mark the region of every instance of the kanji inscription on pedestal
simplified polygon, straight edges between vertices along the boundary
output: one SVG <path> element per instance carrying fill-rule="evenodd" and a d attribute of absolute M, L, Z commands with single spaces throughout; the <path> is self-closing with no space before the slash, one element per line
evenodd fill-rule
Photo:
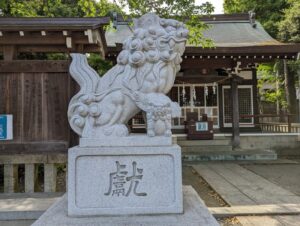
<path fill-rule="evenodd" d="M 117 162 L 116 160 L 116 171 L 112 173 L 110 173 L 109 178 L 109 191 L 104 194 L 108 196 L 110 195 L 112 196 L 116 195 L 117 196 L 123 195 L 121 196 L 129 196 L 132 191 L 134 195 L 139 196 L 145 196 L 148 194 L 144 192 L 137 192 L 137 188 L 139 183 L 142 179 L 143 175 L 142 176 L 143 170 L 144 169 L 138 168 L 137 169 L 137 164 L 134 160 L 132 163 L 132 176 L 128 176 L 128 171 L 126 171 L 126 165 L 121 165 L 118 160 Z M 126 191 L 126 185 L 128 185 L 129 183 L 129 187 Z"/>

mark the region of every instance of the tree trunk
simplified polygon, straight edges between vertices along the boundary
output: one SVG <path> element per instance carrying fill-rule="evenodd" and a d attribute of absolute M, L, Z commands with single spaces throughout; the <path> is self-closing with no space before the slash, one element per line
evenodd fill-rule
<path fill-rule="evenodd" d="M 285 85 L 285 89 L 287 104 L 287 109 L 289 114 L 297 114 L 297 104 L 296 95 L 295 82 L 295 78 L 294 74 L 289 74 L 289 72 L 287 62 L 288 61 L 284 60 L 284 69 Z M 292 122 L 295 121 L 295 117 L 291 117 L 293 118 Z"/>

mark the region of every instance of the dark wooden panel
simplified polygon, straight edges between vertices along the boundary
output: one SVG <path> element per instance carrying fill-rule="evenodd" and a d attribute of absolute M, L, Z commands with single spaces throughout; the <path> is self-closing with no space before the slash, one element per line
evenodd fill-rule
<path fill-rule="evenodd" d="M 14 140 L 10 141 L 1 141 L 0 145 L 11 144 L 25 144 L 17 150 L 26 151 L 33 147 L 27 145 L 27 143 L 36 142 L 45 142 L 54 141 L 70 143 L 70 129 L 67 118 L 67 109 L 70 98 L 77 92 L 78 88 L 75 81 L 73 81 L 68 73 L 0 73 L 0 114 L 13 114 Z M 72 135 L 73 142 L 77 144 L 77 136 Z M 6 146 L 5 148 L 1 150 L 8 150 Z M 15 146 L 9 146 L 14 149 Z"/>
<path fill-rule="evenodd" d="M 13 141 L 0 141 L 1 144 L 6 143 L 17 142 L 21 142 L 23 120 L 22 119 L 22 110 L 21 112 L 22 104 L 22 85 L 23 75 L 12 73 L 0 73 L 0 114 L 13 114 Z"/>
<path fill-rule="evenodd" d="M 54 60 L 50 61 L 40 60 L 15 60 L 13 61 L 0 61 L 0 72 L 24 72 L 22 73 L 29 72 L 35 72 L 33 73 L 42 72 L 68 72 L 70 61 L 62 60 Z"/>
<path fill-rule="evenodd" d="M 201 59 L 197 58 L 193 59 L 190 58 L 186 59 L 184 58 L 182 63 L 181 66 L 182 69 L 200 69 L 207 68 L 211 69 L 224 68 L 233 68 L 236 64 L 233 59 L 225 58 L 227 59 Z"/>
<path fill-rule="evenodd" d="M 23 132 L 24 134 L 23 141 L 32 141 L 43 140 L 42 123 L 42 116 L 43 112 L 42 105 L 42 77 L 40 73 L 28 73 L 24 76 L 24 80 L 23 103 L 24 103 L 23 112 L 24 121 L 23 128 Z"/>
<path fill-rule="evenodd" d="M 65 73 L 48 73 L 43 75 L 43 138 L 46 140 L 63 140 L 68 141 L 69 137 L 69 127 L 67 117 L 67 111 L 69 100 L 70 87 L 69 84 L 69 74 Z"/>

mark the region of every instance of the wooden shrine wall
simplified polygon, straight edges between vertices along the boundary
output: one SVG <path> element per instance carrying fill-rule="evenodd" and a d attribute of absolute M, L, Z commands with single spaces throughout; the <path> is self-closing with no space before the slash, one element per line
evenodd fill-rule
<path fill-rule="evenodd" d="M 68 74 L 69 61 L 29 61 L 9 62 L 6 64 L 2 61 L 0 64 L 0 114 L 13 114 L 13 141 L 0 141 L 0 152 L 29 152 L 50 151 L 54 150 L 65 151 L 72 140 L 72 136 L 67 118 L 67 110 L 69 101 L 75 92 L 75 83 Z"/>

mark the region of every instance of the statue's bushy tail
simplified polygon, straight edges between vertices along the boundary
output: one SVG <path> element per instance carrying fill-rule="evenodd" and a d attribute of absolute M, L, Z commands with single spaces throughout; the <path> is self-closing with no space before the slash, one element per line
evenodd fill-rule
<path fill-rule="evenodd" d="M 71 100 L 69 105 L 68 114 L 69 123 L 72 128 L 77 134 L 82 135 L 83 131 L 86 126 L 86 117 L 89 113 L 89 104 L 93 102 L 95 92 L 97 88 L 100 78 L 96 71 L 91 68 L 88 64 L 86 56 L 82 54 L 76 54 L 71 54 L 72 60 L 69 71 L 71 75 L 74 79 L 80 86 L 80 90 Z"/>
<path fill-rule="evenodd" d="M 72 58 L 72 63 L 71 63 L 69 71 L 71 75 L 80 86 L 81 88 L 80 92 L 85 93 L 94 93 L 98 84 L 100 78 L 96 71 L 88 65 L 87 59 L 85 55 L 81 54 L 73 53 L 74 54 L 70 54 Z"/>

